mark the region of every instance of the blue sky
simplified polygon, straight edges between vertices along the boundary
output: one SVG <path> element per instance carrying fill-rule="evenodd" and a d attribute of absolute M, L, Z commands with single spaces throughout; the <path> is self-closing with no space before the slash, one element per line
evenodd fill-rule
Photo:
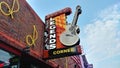
<path fill-rule="evenodd" d="M 81 32 L 79 36 L 80 36 L 81 41 L 80 45 L 81 44 L 84 50 L 84 54 L 86 54 L 88 61 L 94 65 L 94 68 L 120 68 L 120 0 L 27 0 L 27 1 L 35 11 L 40 17 L 44 22 L 45 15 L 52 13 L 58 10 L 62 9 L 66 7 L 70 7 L 72 9 L 73 13 L 69 16 L 68 17 L 68 22 L 70 22 L 72 21 L 76 6 L 79 5 L 82 7 L 82 13 L 79 17 L 78 24 L 80 26 Z"/>

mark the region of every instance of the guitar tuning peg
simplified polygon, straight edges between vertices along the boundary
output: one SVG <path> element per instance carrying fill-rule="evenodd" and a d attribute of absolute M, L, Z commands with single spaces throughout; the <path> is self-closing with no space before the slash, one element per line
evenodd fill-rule
<path fill-rule="evenodd" d="M 80 32 L 80 28 L 77 28 L 76 33 L 79 34 Z"/>
<path fill-rule="evenodd" d="M 81 6 L 79 5 L 77 5 L 76 10 L 77 8 L 81 9 Z"/>
<path fill-rule="evenodd" d="M 82 13 L 81 6 L 79 5 L 77 5 L 76 10 L 78 10 L 78 14 L 81 14 Z"/>

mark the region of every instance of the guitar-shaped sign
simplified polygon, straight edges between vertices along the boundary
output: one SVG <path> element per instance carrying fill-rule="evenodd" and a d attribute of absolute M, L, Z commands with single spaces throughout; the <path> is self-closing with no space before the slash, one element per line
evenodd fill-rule
<path fill-rule="evenodd" d="M 76 8 L 76 10 L 73 20 L 71 24 L 67 24 L 65 31 L 60 35 L 60 41 L 63 45 L 67 46 L 71 46 L 78 45 L 80 41 L 80 39 L 78 35 L 80 31 L 79 27 L 75 24 L 77 24 L 77 21 L 80 13 L 81 15 L 82 12 L 81 7 L 78 5 Z"/>

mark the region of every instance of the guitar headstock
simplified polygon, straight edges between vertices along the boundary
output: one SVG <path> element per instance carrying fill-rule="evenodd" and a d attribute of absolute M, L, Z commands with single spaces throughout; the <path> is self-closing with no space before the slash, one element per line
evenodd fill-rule
<path fill-rule="evenodd" d="M 81 7 L 80 5 L 77 5 L 76 10 L 78 13 L 79 14 L 83 13 L 82 12 Z"/>
<path fill-rule="evenodd" d="M 80 5 L 77 5 L 76 9 L 72 23 L 72 25 L 76 25 L 77 23 L 78 18 L 79 16 L 82 12 Z"/>

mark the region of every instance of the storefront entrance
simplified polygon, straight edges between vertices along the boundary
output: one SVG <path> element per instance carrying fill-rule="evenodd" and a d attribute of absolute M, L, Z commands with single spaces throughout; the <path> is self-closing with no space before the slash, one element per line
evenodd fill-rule
<path fill-rule="evenodd" d="M 0 68 L 42 68 L 40 67 L 47 68 L 52 68 L 52 66 L 51 66 L 41 59 L 42 60 L 38 60 L 37 58 L 35 58 L 28 53 L 27 53 L 23 51 L 18 50 L 11 47 L 7 44 L 3 42 L 0 41 Z"/>

